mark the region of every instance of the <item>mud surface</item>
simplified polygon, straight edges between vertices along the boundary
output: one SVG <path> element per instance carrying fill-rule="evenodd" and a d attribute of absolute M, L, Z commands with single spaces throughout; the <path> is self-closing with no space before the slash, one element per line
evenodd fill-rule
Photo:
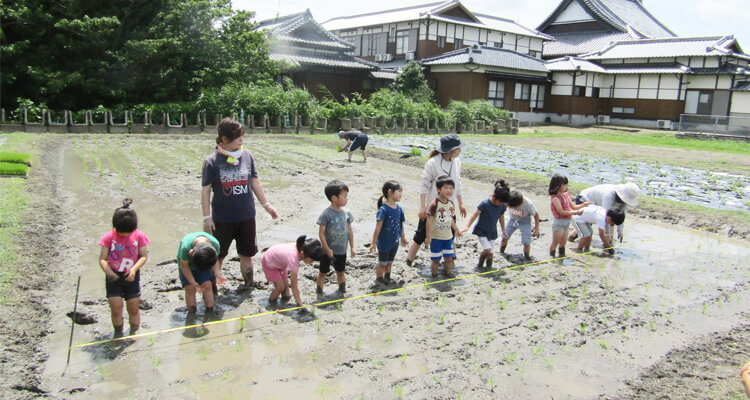
<path fill-rule="evenodd" d="M 573 181 L 593 185 L 604 183 L 634 182 L 642 189 L 644 195 L 720 209 L 750 211 L 750 177 L 741 175 L 722 173 L 657 164 L 590 156 L 572 153 L 547 151 L 503 145 L 495 145 L 468 141 L 467 146 L 461 154 L 466 163 L 541 174 L 550 176 L 555 173 L 563 174 Z M 371 138 L 372 146 L 400 151 L 407 153 L 413 148 L 423 149 L 424 155 L 434 147 L 435 138 L 428 136 L 381 136 L 377 135 Z"/>
<path fill-rule="evenodd" d="M 24 316 L 29 330 L 45 332 L 31 341 L 23 358 L 30 364 L 49 355 L 38 389 L 55 398 L 439 398 L 633 398 L 659 383 L 652 379 L 680 380 L 682 388 L 664 385 L 667 397 L 684 393 L 711 393 L 710 398 L 727 398 L 742 389 L 736 374 L 738 349 L 725 343 L 736 331 L 747 330 L 750 273 L 745 265 L 749 250 L 746 242 L 639 218 L 628 219 L 625 242 L 613 258 L 590 255 L 516 268 L 522 248 L 517 235 L 510 239 L 508 260 L 496 254 L 494 273 L 427 287 L 408 288 L 431 280 L 424 250 L 413 268 L 402 262 L 406 250 L 400 250 L 393 268 L 395 282 L 386 288 L 373 285 L 376 256 L 365 247 L 371 240 L 379 188 L 386 179 L 400 180 L 405 189 L 402 203 L 407 215 L 407 237 L 414 232 L 421 168 L 372 158 L 364 165 L 358 152 L 350 164 L 331 148 L 273 136 L 249 136 L 245 146 L 254 153 L 267 195 L 282 216 L 274 221 L 261 212 L 257 220 L 260 248 L 317 232 L 316 218 L 327 205 L 322 187 L 332 178 L 342 179 L 351 186 L 349 207 L 355 215 L 355 241 L 358 254 L 347 265 L 347 297 L 406 286 L 398 293 L 348 300 L 341 305 L 317 308 L 314 316 L 282 313 L 128 341 L 74 349 L 64 378 L 60 376 L 65 367 L 76 276 L 82 275 L 79 311 L 97 317 L 96 323 L 75 326 L 74 345 L 112 337 L 96 242 L 109 228 L 112 211 L 126 195 L 134 198 L 142 230 L 151 238 L 149 261 L 142 271 L 142 332 L 186 326 L 185 308 L 173 258 L 180 237 L 201 227 L 199 194 L 201 159 L 211 151 L 212 137 L 102 136 L 54 136 L 44 153 L 56 174 L 39 174 L 40 184 L 52 188 L 38 204 L 55 204 L 59 209 L 40 207 L 40 219 L 55 217 L 59 224 L 38 235 L 32 270 L 56 267 L 40 273 L 48 285 L 24 291 L 44 303 Z M 239 290 L 239 262 L 227 261 L 223 269 L 229 280 L 219 297 L 219 317 L 229 318 L 269 311 L 267 284 L 251 291 Z M 476 273 L 477 239 L 471 235 L 457 241 L 457 274 Z M 532 196 L 542 214 L 541 237 L 531 245 L 535 260 L 546 260 L 550 237 L 548 198 Z M 316 297 L 313 280 L 318 270 L 304 265 L 300 287 L 306 303 L 337 298 L 335 278 L 327 283 L 325 296 Z M 703 371 L 700 379 L 688 379 L 669 370 L 673 363 L 685 368 L 700 366 L 708 349 L 716 352 L 713 370 Z M 469 213 L 490 192 L 487 184 L 464 179 L 463 196 Z M 49 309 L 50 325 L 33 321 L 41 309 Z M 35 394 L 5 388 L 4 397 L 30 397 Z M 256 280 L 263 279 L 256 259 Z M 44 296 L 53 286 L 56 296 Z M 206 317 L 199 307 L 199 321 Z"/>

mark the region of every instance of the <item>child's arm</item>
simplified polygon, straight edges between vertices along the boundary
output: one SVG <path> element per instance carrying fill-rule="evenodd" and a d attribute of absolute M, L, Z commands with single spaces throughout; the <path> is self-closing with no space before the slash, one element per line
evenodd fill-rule
<path fill-rule="evenodd" d="M 221 286 L 225 284 L 227 280 L 223 275 L 221 271 L 221 265 L 218 260 L 217 261 L 212 268 L 213 275 L 216 281 L 217 285 Z"/>
<path fill-rule="evenodd" d="M 498 217 L 501 226 L 502 232 L 502 238 L 504 239 L 508 239 L 508 237 L 506 231 L 505 216 L 506 215 L 502 214 Z"/>
<path fill-rule="evenodd" d="M 579 215 L 583 212 L 579 211 L 572 211 L 582 207 L 575 208 L 577 207 L 574 205 L 572 206 L 573 210 L 564 210 L 558 197 L 553 197 L 551 200 L 553 206 L 559 214 L 563 216 L 568 216 Z"/>
<path fill-rule="evenodd" d="M 534 228 L 532 234 L 538 238 L 539 236 L 539 229 L 540 217 L 538 212 L 536 212 L 534 216 Z"/>
<path fill-rule="evenodd" d="M 351 253 L 351 257 L 353 258 L 357 255 L 355 248 L 353 230 L 351 224 L 349 224 L 348 227 L 348 239 L 350 246 Z"/>
<path fill-rule="evenodd" d="M 333 252 L 331 248 L 329 247 L 325 238 L 326 225 L 319 225 L 319 238 L 323 249 L 327 256 L 332 259 L 333 257 Z"/>
<path fill-rule="evenodd" d="M 203 229 L 205 232 L 213 234 L 215 229 L 215 225 L 212 218 L 211 213 L 211 205 L 210 198 L 212 189 L 212 185 L 208 184 L 210 185 L 203 186 L 201 190 L 201 207 L 203 216 Z"/>
<path fill-rule="evenodd" d="M 458 229 L 457 223 L 454 221 L 453 220 L 451 227 L 455 233 L 455 236 L 460 238 L 461 237 L 463 236 L 463 232 L 462 231 Z"/>
<path fill-rule="evenodd" d="M 458 201 L 458 206 L 460 214 L 462 218 L 465 218 L 467 214 L 467 212 L 464 206 L 463 205 L 462 195 L 457 195 L 456 197 Z"/>
<path fill-rule="evenodd" d="M 370 253 L 375 252 L 376 244 L 377 239 L 382 228 L 383 222 L 383 220 L 377 220 L 376 223 L 375 229 L 373 235 L 372 242 L 370 248 Z"/>
<path fill-rule="evenodd" d="M 191 271 L 187 260 L 180 260 L 180 265 L 181 271 L 183 275 L 191 286 L 193 286 L 197 292 L 202 293 L 203 291 L 202 287 L 198 284 L 193 275 Z"/>
<path fill-rule="evenodd" d="M 109 255 L 109 248 L 102 246 L 100 251 L 99 262 L 100 267 L 103 271 L 108 279 L 114 281 L 118 279 L 118 277 L 111 268 L 107 259 Z"/>
<path fill-rule="evenodd" d="M 590 202 L 587 201 L 580 204 L 572 204 L 571 202 L 571 208 L 574 210 L 579 210 L 588 206 L 589 204 L 590 206 Z"/>
<path fill-rule="evenodd" d="M 465 228 L 460 233 L 464 233 L 468 231 L 474 222 L 479 216 L 482 212 L 478 209 L 475 210 L 475 211 L 469 219 L 467 223 Z"/>
<path fill-rule="evenodd" d="M 429 249 L 431 241 L 431 233 L 433 228 L 434 222 L 432 216 L 427 216 L 426 219 L 426 234 L 425 243 L 424 241 L 425 248 Z"/>
<path fill-rule="evenodd" d="M 299 289 L 298 286 L 298 274 L 290 271 L 291 289 L 296 302 L 299 307 L 304 307 L 304 304 L 302 302 Z"/>
<path fill-rule="evenodd" d="M 615 251 L 614 250 L 611 243 L 610 238 L 606 231 L 603 229 L 599 228 L 599 234 L 600 238 L 602 241 L 605 249 L 604 251 L 609 254 L 613 255 Z"/>
<path fill-rule="evenodd" d="M 402 246 L 406 246 L 408 243 L 405 232 L 403 224 L 403 222 L 401 222 L 401 244 Z"/>
<path fill-rule="evenodd" d="M 133 266 L 129 271 L 127 278 L 126 276 L 126 281 L 130 282 L 134 281 L 137 272 L 146 262 L 148 258 L 148 253 L 147 246 L 143 245 L 145 246 L 139 247 L 139 258 Z"/>

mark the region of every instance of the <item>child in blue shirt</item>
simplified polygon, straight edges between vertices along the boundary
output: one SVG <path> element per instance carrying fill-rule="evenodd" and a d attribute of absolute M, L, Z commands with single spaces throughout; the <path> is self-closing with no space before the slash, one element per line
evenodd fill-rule
<path fill-rule="evenodd" d="M 405 219 L 404 212 L 401 206 L 397 204 L 401 199 L 402 195 L 402 187 L 397 181 L 389 180 L 383 186 L 382 191 L 383 195 L 379 198 L 377 203 L 378 207 L 376 226 L 373 235 L 373 239 L 370 248 L 370 252 L 374 252 L 377 247 L 378 254 L 378 263 L 376 267 L 376 283 L 383 283 L 388 284 L 391 280 L 391 270 L 393 261 L 398 250 L 399 238 L 402 246 L 406 246 L 407 242 L 403 226 Z"/>
<path fill-rule="evenodd" d="M 504 214 L 506 210 L 506 204 L 509 198 L 509 189 L 504 180 L 498 180 L 495 184 L 494 191 L 489 198 L 484 200 L 478 205 L 476 210 L 470 218 L 462 232 L 466 233 L 477 218 L 479 219 L 472 232 L 473 234 L 478 236 L 479 243 L 482 248 L 477 266 L 477 269 L 483 269 L 486 261 L 486 269 L 492 268 L 493 256 L 493 248 L 498 238 L 497 223 L 500 223 L 502 229 L 503 239 L 507 239 L 505 228 Z"/>

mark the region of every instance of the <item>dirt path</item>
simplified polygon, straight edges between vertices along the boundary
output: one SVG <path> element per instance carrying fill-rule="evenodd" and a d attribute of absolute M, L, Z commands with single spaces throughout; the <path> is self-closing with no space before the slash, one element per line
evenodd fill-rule
<path fill-rule="evenodd" d="M 74 351 L 66 378 L 61 378 L 70 326 L 64 315 L 73 303 L 75 276 L 82 273 L 81 310 L 98 319 L 93 325 L 76 326 L 75 344 L 111 336 L 101 274 L 96 265 L 96 240 L 108 229 L 112 211 L 126 193 L 134 197 L 142 229 L 151 239 L 149 262 L 143 271 L 143 331 L 185 326 L 185 311 L 173 258 L 178 238 L 200 227 L 199 192 L 200 159 L 210 151 L 210 138 L 150 136 L 64 136 L 46 150 L 47 156 L 65 161 L 60 174 L 44 178 L 60 190 L 50 194 L 62 210 L 45 210 L 46 217 L 59 216 L 54 245 L 39 248 L 34 260 L 61 260 L 52 282 L 59 295 L 46 302 L 52 319 L 47 335 L 50 357 L 45 366 L 42 389 L 55 398 L 183 397 L 202 398 L 400 398 L 626 398 L 649 384 L 650 368 L 661 363 L 667 354 L 677 354 L 682 366 L 694 366 L 715 332 L 730 334 L 750 318 L 742 300 L 750 295 L 750 278 L 744 262 L 749 250 L 746 243 L 633 217 L 627 224 L 627 241 L 615 258 L 584 257 L 508 270 L 456 282 L 404 290 L 395 295 L 372 296 L 317 310 L 314 320 L 281 314 L 208 327 L 209 333 L 198 338 L 196 330 L 166 334 L 117 345 L 100 345 Z M 334 177 L 351 184 L 349 208 L 354 212 L 358 255 L 348 265 L 348 296 L 373 292 L 375 256 L 363 245 L 370 242 L 379 188 L 386 179 L 397 179 L 406 188 L 402 202 L 408 216 L 407 236 L 413 233 L 420 168 L 372 158 L 368 163 L 346 163 L 341 154 L 301 141 L 264 136 L 248 138 L 267 193 L 282 217 L 275 222 L 260 214 L 258 224 L 260 248 L 293 239 L 301 233 L 316 234 L 315 218 L 326 205 L 322 187 Z M 231 281 L 220 297 L 219 307 L 225 318 L 267 311 L 268 289 L 240 292 L 238 262 L 230 261 L 223 268 Z M 393 267 L 398 284 L 390 287 L 417 285 L 429 281 L 424 250 L 416 267 L 406 267 L 401 250 Z M 460 275 L 475 273 L 476 239 L 471 236 L 457 242 Z M 725 397 L 738 391 L 739 380 L 721 379 L 736 360 L 726 355 L 723 368 L 705 372 L 720 382 L 710 393 Z M 542 237 L 531 247 L 534 258 L 544 260 L 549 237 L 547 198 L 532 196 L 543 216 Z M 469 211 L 488 194 L 488 183 L 464 178 L 464 195 Z M 303 300 L 315 303 L 313 267 L 304 266 L 301 287 Z M 514 236 L 509 247 L 510 261 L 498 256 L 495 269 L 512 268 L 520 253 L 520 240 Z M 707 393 L 705 379 L 686 382 L 693 393 Z M 325 299 L 336 298 L 333 281 L 327 285 Z"/>

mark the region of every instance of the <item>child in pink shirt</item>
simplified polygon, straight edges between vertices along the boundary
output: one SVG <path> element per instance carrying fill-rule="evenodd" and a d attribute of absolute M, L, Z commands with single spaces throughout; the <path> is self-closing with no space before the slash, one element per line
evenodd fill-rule
<path fill-rule="evenodd" d="M 320 241 L 314 238 L 307 238 L 306 235 L 300 235 L 295 243 L 289 243 L 274 245 L 262 254 L 262 268 L 267 280 L 274 284 L 274 289 L 269 297 L 269 303 L 274 303 L 280 295 L 283 301 L 287 301 L 291 298 L 290 291 L 290 287 L 298 306 L 303 306 L 299 292 L 298 285 L 298 273 L 301 261 L 310 264 L 321 259 L 323 255 L 323 251 Z M 290 270 L 291 284 L 289 284 L 287 277 L 287 270 Z"/>
<path fill-rule="evenodd" d="M 106 292 L 111 311 L 111 319 L 114 329 L 114 337 L 123 337 L 123 300 L 124 299 L 129 317 L 130 335 L 134 335 L 140 326 L 140 315 L 139 311 L 140 295 L 140 268 L 147 262 L 147 245 L 150 241 L 145 234 L 137 229 L 137 216 L 134 210 L 129 207 L 133 200 L 128 198 L 123 201 L 123 206 L 115 210 L 112 221 L 114 229 L 105 234 L 98 243 L 101 248 L 99 259 L 99 264 L 106 276 Z"/>
<path fill-rule="evenodd" d="M 554 174 L 551 179 L 548 192 L 551 197 L 551 212 L 553 216 L 552 231 L 553 231 L 552 242 L 549 249 L 549 253 L 551 257 L 555 258 L 555 250 L 558 249 L 558 257 L 565 257 L 565 245 L 568 234 L 572 216 L 582 214 L 581 209 L 589 205 L 588 201 L 577 205 L 572 203 L 568 193 L 568 178 L 560 174 Z"/>

